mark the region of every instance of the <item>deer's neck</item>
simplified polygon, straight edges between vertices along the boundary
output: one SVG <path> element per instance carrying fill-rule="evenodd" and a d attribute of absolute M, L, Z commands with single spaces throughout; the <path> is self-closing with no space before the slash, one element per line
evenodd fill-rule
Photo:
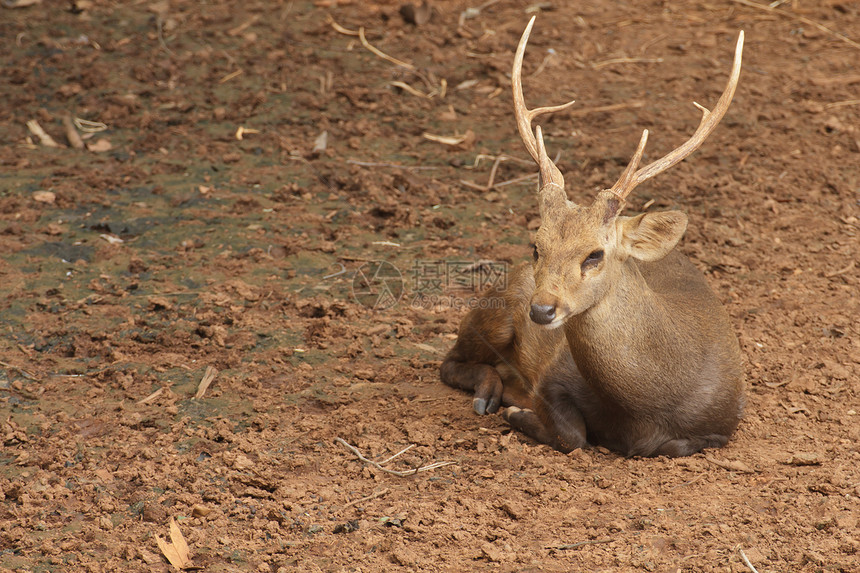
<path fill-rule="evenodd" d="M 622 267 L 610 290 L 597 304 L 579 315 L 569 318 L 565 325 L 565 333 L 571 353 L 586 382 L 600 393 L 614 397 L 620 404 L 637 399 L 638 395 L 649 390 L 641 384 L 642 379 L 662 370 L 665 357 L 663 351 L 667 344 L 678 344 L 667 340 L 667 329 L 671 331 L 670 321 L 658 295 L 649 287 L 635 262 L 629 259 Z"/>

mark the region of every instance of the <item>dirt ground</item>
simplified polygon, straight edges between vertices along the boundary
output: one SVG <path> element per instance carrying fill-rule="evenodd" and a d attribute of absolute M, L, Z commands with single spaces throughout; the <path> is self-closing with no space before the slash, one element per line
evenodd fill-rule
<path fill-rule="evenodd" d="M 30 7 L 1 8 L 0 189 L 0 571 L 168 571 L 158 543 L 175 517 L 196 566 L 212 571 L 860 571 L 860 391 L 858 220 L 860 216 L 860 4 L 844 0 L 785 2 L 770 10 L 764 0 L 602 2 L 432 1 L 432 17 L 400 15 L 401 1 L 46 1 Z M 744 352 L 749 400 L 745 420 L 727 447 L 683 459 L 626 459 L 598 448 L 563 455 L 511 431 L 500 417 L 474 415 L 469 396 L 440 384 L 437 370 L 477 289 L 531 256 L 530 239 L 538 224 L 534 167 L 515 132 L 510 92 L 510 65 L 519 36 L 532 13 L 539 13 L 524 67 L 527 102 L 542 106 L 577 99 L 575 108 L 542 121 L 548 148 L 566 175 L 570 198 L 582 203 L 616 180 L 645 128 L 651 130 L 646 163 L 685 141 L 700 119 L 693 100 L 711 107 L 724 87 L 738 30 L 746 30 L 744 70 L 729 114 L 699 152 L 633 193 L 628 212 L 678 208 L 691 218 L 680 248 L 703 270 L 732 317 Z M 399 477 L 363 462 L 338 437 L 378 464 L 412 445 L 383 469 L 424 471 Z M 85 148 L 70 147 L 63 118 L 80 118 Z M 62 147 L 47 147 L 27 128 L 33 119 Z M 203 377 L 213 380 L 202 398 L 194 398 Z"/>

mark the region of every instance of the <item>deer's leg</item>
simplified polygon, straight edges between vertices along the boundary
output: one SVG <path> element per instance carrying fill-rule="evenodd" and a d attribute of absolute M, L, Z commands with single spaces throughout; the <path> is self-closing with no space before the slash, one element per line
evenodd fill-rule
<path fill-rule="evenodd" d="M 505 305 L 498 307 L 475 308 L 466 315 L 460 325 L 457 341 L 443 362 L 440 373 L 442 381 L 447 385 L 474 393 L 473 406 L 476 412 L 481 415 L 496 412 L 505 400 L 516 400 L 519 396 L 511 383 L 511 388 L 506 388 L 510 381 L 502 376 L 495 365 L 504 364 L 505 358 L 509 353 L 514 336 L 514 327 L 510 309 Z M 486 296 L 500 297 L 499 293 L 491 290 Z"/>
<path fill-rule="evenodd" d="M 553 445 L 553 436 L 547 429 L 543 422 L 532 409 L 522 409 L 516 406 L 509 406 L 502 413 L 503 418 L 516 430 L 524 434 L 541 443 Z"/>
<path fill-rule="evenodd" d="M 448 356 L 441 366 L 441 379 L 447 385 L 474 393 L 473 400 L 473 409 L 480 415 L 496 412 L 501 404 L 504 387 L 500 376 L 496 368 L 489 364 L 484 363 L 466 362 L 457 361 Z"/>
<path fill-rule="evenodd" d="M 654 452 L 646 455 L 655 456 L 682 457 L 691 455 L 700 451 L 706 448 L 719 448 L 725 445 L 728 441 L 728 436 L 717 434 L 701 436 L 695 437 L 669 440 L 658 446 Z"/>
<path fill-rule="evenodd" d="M 504 418 L 515 428 L 538 441 L 550 445 L 554 448 L 565 453 L 587 445 L 585 420 L 576 403 L 575 394 L 575 386 L 580 380 L 578 371 L 565 361 L 548 373 L 539 385 L 534 402 L 535 411 L 516 408 L 507 408 L 503 414 Z"/>

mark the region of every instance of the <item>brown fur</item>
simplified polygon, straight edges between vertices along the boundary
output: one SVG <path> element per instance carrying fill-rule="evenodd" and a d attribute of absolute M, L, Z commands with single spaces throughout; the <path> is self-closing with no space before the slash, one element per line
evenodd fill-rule
<path fill-rule="evenodd" d="M 631 259 L 623 264 L 620 279 L 600 303 L 580 314 L 569 318 L 562 329 L 547 330 L 527 318 L 535 283 L 531 265 L 521 265 L 512 272 L 507 291 L 492 290 L 483 296 L 504 298 L 504 307 L 472 310 L 461 323 L 459 339 L 442 364 L 442 381 L 452 386 L 475 391 L 475 407 L 480 414 L 494 412 L 501 405 L 517 407 L 506 414 L 511 423 L 537 439 L 566 452 L 589 443 L 604 445 L 625 455 L 689 455 L 705 447 L 722 447 L 738 425 L 743 403 L 741 362 L 737 341 L 726 314 L 696 268 L 676 251 L 656 263 L 638 263 Z"/>
<path fill-rule="evenodd" d="M 535 264 L 518 266 L 511 274 L 507 290 L 493 289 L 483 296 L 503 299 L 504 305 L 482 304 L 463 319 L 457 342 L 442 364 L 441 377 L 446 384 L 474 392 L 473 408 L 480 414 L 496 412 L 501 405 L 509 406 L 503 415 L 514 427 L 565 452 L 591 443 L 603 445 L 627 455 L 689 455 L 707 447 L 722 447 L 739 424 L 743 405 L 743 377 L 738 343 L 726 313 L 696 267 L 674 249 L 686 229 L 687 216 L 677 211 L 644 214 L 634 217 L 619 216 L 633 187 L 671 167 L 698 148 L 720 121 L 731 102 L 740 73 L 743 33 L 739 34 L 730 79 L 713 112 L 700 107 L 704 116 L 692 138 L 665 156 L 638 170 L 649 132 L 645 131 L 628 166 L 612 189 L 599 193 L 592 205 L 584 207 L 568 201 L 561 172 L 547 156 L 539 125 L 532 133 L 531 122 L 535 117 L 569 107 L 572 103 L 528 110 L 523 99 L 521 67 L 533 17 L 517 47 L 512 74 L 513 97 L 518 129 L 526 147 L 540 168 L 539 203 L 542 221 L 536 235 Z"/>

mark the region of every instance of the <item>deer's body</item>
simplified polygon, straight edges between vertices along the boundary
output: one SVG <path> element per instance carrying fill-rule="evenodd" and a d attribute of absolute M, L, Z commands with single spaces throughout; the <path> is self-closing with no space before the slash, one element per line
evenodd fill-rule
<path fill-rule="evenodd" d="M 626 455 L 689 455 L 705 447 L 722 447 L 737 427 L 742 412 L 743 396 L 741 362 L 737 340 L 726 315 L 701 273 L 682 255 L 674 251 L 658 262 L 625 265 L 622 278 L 600 304 L 567 320 L 561 328 L 548 330 L 529 319 L 530 300 L 534 291 L 533 266 L 523 263 L 510 273 L 507 290 L 490 290 L 484 297 L 503 297 L 504 304 L 473 310 L 463 319 L 458 340 L 442 365 L 442 378 L 448 385 L 475 390 L 475 371 L 495 372 L 502 387 L 501 405 L 514 407 L 506 414 L 512 423 L 536 439 L 565 452 L 588 444 L 599 444 Z M 476 409 L 484 414 L 489 400 L 477 397 Z M 618 318 L 617 309 L 624 309 L 625 317 Z"/>
<path fill-rule="evenodd" d="M 536 235 L 535 264 L 515 267 L 504 290 L 493 289 L 483 295 L 504 300 L 472 311 L 462 320 L 458 340 L 442 364 L 441 377 L 446 384 L 475 392 L 474 407 L 479 414 L 493 412 L 505 404 L 505 417 L 514 427 L 565 452 L 592 442 L 629 455 L 689 455 L 704 448 L 724 445 L 739 423 L 743 404 L 743 377 L 738 343 L 726 313 L 699 270 L 674 248 L 686 229 L 687 217 L 676 211 L 621 217 L 625 197 L 635 185 L 674 164 L 693 151 L 715 127 L 730 102 L 740 67 L 740 40 L 731 80 L 713 115 L 707 109 L 700 128 L 687 144 L 647 167 L 636 171 L 647 136 L 646 132 L 627 170 L 611 190 L 601 192 L 593 204 L 585 208 L 568 201 L 560 172 L 545 154 L 539 127 L 534 137 L 530 125 L 533 117 L 562 107 L 527 110 L 522 102 L 519 71 L 531 22 L 518 49 L 514 70 L 514 93 L 521 136 L 541 169 L 540 200 L 542 223 Z"/>

